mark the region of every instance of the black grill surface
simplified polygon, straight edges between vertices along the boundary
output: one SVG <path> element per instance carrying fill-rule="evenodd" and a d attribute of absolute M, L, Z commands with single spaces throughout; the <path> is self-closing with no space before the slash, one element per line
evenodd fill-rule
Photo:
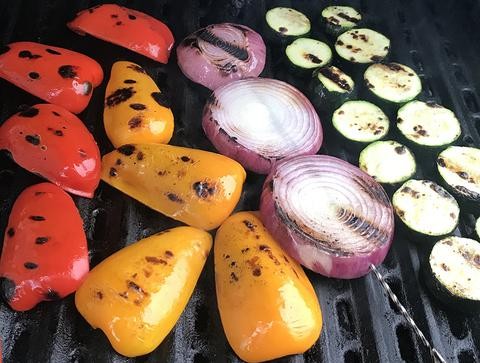
<path fill-rule="evenodd" d="M 367 18 L 367 25 L 388 35 L 392 42 L 391 59 L 412 66 L 422 78 L 423 88 L 421 99 L 430 99 L 453 109 L 462 122 L 463 134 L 460 144 L 480 146 L 480 100 L 477 91 L 480 86 L 480 7 L 477 1 L 362 0 L 341 2 L 357 7 Z M 147 356 L 130 360 L 115 353 L 101 331 L 92 329 L 75 310 L 73 295 L 59 302 L 42 303 L 29 312 L 16 313 L 2 302 L 0 306 L 0 329 L 4 362 L 239 362 L 225 339 L 217 308 L 214 285 L 213 260 L 210 256 L 193 296 L 175 328 L 155 351 Z M 324 327 L 320 340 L 306 354 L 283 358 L 278 362 L 430 362 L 429 354 L 382 291 L 373 275 L 351 281 L 329 279 L 308 272 L 323 309 Z M 68 30 L 65 24 L 80 10 L 101 2 L 84 0 L 53 1 L 1 0 L 0 5 L 0 43 L 30 40 L 72 49 L 88 55 L 101 62 L 107 79 L 113 61 L 130 60 L 142 65 L 161 87 L 169 90 L 175 116 L 175 134 L 171 144 L 214 150 L 201 131 L 201 112 L 208 92 L 188 81 L 180 72 L 173 54 L 169 65 L 164 66 L 116 46 L 88 37 L 82 37 Z M 380 270 L 427 337 L 449 362 L 480 362 L 480 320 L 478 315 L 470 317 L 445 309 L 429 297 L 419 274 L 420 262 L 426 251 L 397 234 L 392 248 Z M 153 1 L 125 0 L 118 3 L 147 13 L 167 22 L 178 41 L 198 28 L 212 23 L 228 21 L 245 24 L 263 34 L 265 10 L 278 5 L 292 6 L 308 15 L 313 23 L 313 37 L 325 38 L 319 30 L 318 17 L 327 2 L 309 0 L 287 1 L 265 0 L 157 0 Z M 158 214 L 101 182 L 94 199 L 74 198 L 84 220 L 93 266 L 123 247 L 139 239 L 179 223 Z M 23 188 L 42 180 L 17 166 L 3 152 L 0 156 L 0 232 L 4 231 L 12 204 Z M 103 130 L 102 114 L 105 82 L 95 91 L 90 105 L 80 116 L 94 135 L 103 154 L 113 149 Z M 4 121 L 23 104 L 33 104 L 40 101 L 0 79 L 0 122 Z M 264 177 L 249 173 L 238 210 L 258 209 L 259 193 Z M 281 48 L 268 46 L 267 63 L 263 76 L 295 81 L 281 61 Z M 321 152 L 337 156 L 356 164 L 357 156 L 346 151 L 343 146 L 327 138 Z M 456 234 L 472 235 L 474 215 L 462 215 L 462 222 Z M 421 177 L 435 178 L 425 161 Z M 305 90 L 305 82 L 300 81 L 299 88 Z"/>

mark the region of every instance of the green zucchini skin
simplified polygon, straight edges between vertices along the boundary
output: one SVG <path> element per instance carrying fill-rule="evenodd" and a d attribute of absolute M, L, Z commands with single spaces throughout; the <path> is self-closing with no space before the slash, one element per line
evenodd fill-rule
<path fill-rule="evenodd" d="M 433 296 L 442 306 L 458 311 L 469 314 L 474 313 L 478 313 L 480 310 L 480 300 L 476 300 L 456 295 L 450 291 L 447 287 L 438 280 L 433 271 L 430 262 L 430 256 L 433 250 L 433 248 L 427 253 L 421 262 L 421 275 L 428 290 Z"/>

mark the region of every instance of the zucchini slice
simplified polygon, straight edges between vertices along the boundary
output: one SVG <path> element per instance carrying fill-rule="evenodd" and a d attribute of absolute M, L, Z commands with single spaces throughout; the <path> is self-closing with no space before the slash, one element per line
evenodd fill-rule
<path fill-rule="evenodd" d="M 345 32 L 338 37 L 335 46 L 337 54 L 342 58 L 350 62 L 366 64 L 374 62 L 378 62 L 384 59 L 388 55 L 390 47 L 390 40 L 382 34 L 370 29 L 364 28 L 354 29 Z"/>
<path fill-rule="evenodd" d="M 359 167 L 364 171 L 370 175 L 377 181 L 383 184 L 392 184 L 401 183 L 411 178 L 416 173 L 416 162 L 413 153 L 405 146 L 395 141 L 378 141 L 369 145 L 360 153 L 359 160 Z"/>
<path fill-rule="evenodd" d="M 427 103 L 415 100 L 406 104 L 398 110 L 397 117 L 397 127 L 403 136 L 412 143 L 423 146 L 436 148 L 441 147 L 446 147 L 453 143 L 461 134 L 461 129 L 460 124 L 454 113 L 450 110 L 444 107 L 434 103 Z"/>
<path fill-rule="evenodd" d="M 311 28 L 310 20 L 302 13 L 292 8 L 281 7 L 277 7 L 269 10 L 266 14 L 266 21 L 270 29 L 280 38 L 293 37 L 297 37 L 305 35 L 309 33 Z"/>
<path fill-rule="evenodd" d="M 364 79 L 367 89 L 377 97 L 385 101 L 396 103 L 402 103 L 407 102 L 415 98 L 421 92 L 422 88 L 421 80 L 412 68 L 398 63 L 377 63 L 368 67 L 364 74 Z"/>
<path fill-rule="evenodd" d="M 414 236 L 424 239 L 427 237 L 438 237 L 450 234 L 456 227 L 458 223 L 460 210 L 457 202 L 454 197 L 439 185 L 429 180 L 420 180 L 410 179 L 401 186 L 394 194 L 392 199 L 392 203 L 396 214 L 408 229 L 413 232 Z"/>
<path fill-rule="evenodd" d="M 433 247 L 428 258 L 424 271 L 426 284 L 434 296 L 443 303 L 448 306 L 467 312 L 472 312 L 480 309 L 480 243 L 472 239 L 450 236 L 437 242 Z"/>
<path fill-rule="evenodd" d="M 362 19 L 361 14 L 353 8 L 348 6 L 329 6 L 322 10 L 321 14 L 326 33 L 332 35 L 337 36 L 345 31 L 353 28 L 357 26 Z"/>
<path fill-rule="evenodd" d="M 365 101 L 347 101 L 335 111 L 332 117 L 332 122 L 335 129 L 344 137 L 355 142 L 366 143 L 376 141 L 382 138 L 388 133 L 389 127 L 389 119 L 381 109 L 372 103 Z"/>
<path fill-rule="evenodd" d="M 437 161 L 437 168 L 441 178 L 446 187 L 455 197 L 468 202 L 480 203 L 480 149 L 470 147 L 450 146 L 439 154 Z"/>
<path fill-rule="evenodd" d="M 476 220 L 475 229 L 476 238 L 480 239 L 480 217 Z"/>
<path fill-rule="evenodd" d="M 295 66 L 303 70 L 308 70 L 324 66 L 330 63 L 332 56 L 332 52 L 329 46 L 325 43 L 318 40 L 307 38 L 298 38 L 286 47 L 285 53 L 289 61 Z"/>
<path fill-rule="evenodd" d="M 351 77 L 335 66 L 329 66 L 318 69 L 314 72 L 310 87 L 314 104 L 320 109 L 328 109 L 327 111 L 331 112 L 345 102 L 354 97 L 356 89 L 355 88 L 355 83 Z"/>

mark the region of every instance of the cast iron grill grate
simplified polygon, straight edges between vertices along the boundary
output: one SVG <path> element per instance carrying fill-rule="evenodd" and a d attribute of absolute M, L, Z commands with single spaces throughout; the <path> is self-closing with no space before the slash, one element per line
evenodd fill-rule
<path fill-rule="evenodd" d="M 480 35 L 476 30 L 480 22 L 480 3 L 475 0 L 465 1 L 362 0 L 341 2 L 356 7 L 367 16 L 369 25 L 390 37 L 392 42 L 392 59 L 411 66 L 421 75 L 424 90 L 420 98 L 433 100 L 453 109 L 462 122 L 463 134 L 462 144 L 480 146 L 480 99 L 476 91 L 480 84 Z M 134 359 L 128 359 L 115 354 L 101 332 L 92 330 L 75 309 L 72 296 L 60 302 L 44 303 L 27 313 L 15 313 L 2 302 L 0 306 L 0 331 L 5 362 L 194 362 L 239 362 L 225 339 L 217 309 L 214 286 L 213 262 L 210 255 L 206 268 L 184 313 L 173 331 L 151 355 Z M 334 280 L 308 273 L 321 301 L 324 319 L 324 330 L 320 340 L 305 354 L 278 360 L 282 362 L 419 362 L 430 362 L 430 355 L 413 334 L 372 275 L 353 281 Z M 200 127 L 201 111 L 208 92 L 189 82 L 181 75 L 173 57 L 168 67 L 160 65 L 120 48 L 89 37 L 80 37 L 64 27 L 77 11 L 95 5 L 101 1 L 3 0 L 0 4 L 0 43 L 23 40 L 31 40 L 73 49 L 92 56 L 102 64 L 107 78 L 112 62 L 125 58 L 142 64 L 160 85 L 169 89 L 176 121 L 173 144 L 212 150 Z M 379 269 L 426 336 L 448 361 L 467 363 L 480 361 L 480 320 L 443 309 L 427 295 L 419 277 L 419 263 L 425 252 L 398 234 L 387 259 Z M 84 220 L 91 253 L 91 264 L 95 265 L 114 252 L 138 239 L 179 223 L 162 216 L 102 183 L 93 200 L 75 198 Z M 125 0 L 115 2 L 143 11 L 166 21 L 179 40 L 201 26 L 224 21 L 243 23 L 262 33 L 265 10 L 278 5 L 292 6 L 305 13 L 315 22 L 326 2 L 304 0 L 290 1 L 262 0 L 211 0 L 155 1 Z M 1 153 L 0 158 L 0 231 L 4 231 L 13 201 L 24 188 L 42 180 L 24 171 Z M 80 115 L 98 141 L 102 154 L 112 149 L 103 130 L 102 118 L 105 83 L 94 94 L 89 108 Z M 0 120 L 4 120 L 22 104 L 34 104 L 37 99 L 0 80 Z M 263 178 L 250 173 L 238 209 L 256 209 Z M 279 49 L 268 47 L 268 64 L 262 76 L 293 81 L 280 60 Z M 354 155 L 327 141 L 321 152 L 341 157 L 353 163 L 357 161 Z M 474 215 L 464 215 L 458 232 L 467 236 L 473 232 Z M 431 177 L 431 171 L 424 167 L 424 177 Z M 313 35 L 321 37 L 314 29 Z"/>

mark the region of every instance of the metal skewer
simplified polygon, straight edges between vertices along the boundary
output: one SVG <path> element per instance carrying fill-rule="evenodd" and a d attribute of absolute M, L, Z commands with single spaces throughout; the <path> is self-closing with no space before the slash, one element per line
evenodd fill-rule
<path fill-rule="evenodd" d="M 443 357 L 430 343 L 425 336 L 406 309 L 401 303 L 398 298 L 392 290 L 381 274 L 373 264 L 371 264 L 370 267 L 376 277 L 387 294 L 400 311 L 402 315 L 415 333 L 419 337 L 423 344 L 427 347 L 434 362 L 446 363 L 446 361 Z"/>

